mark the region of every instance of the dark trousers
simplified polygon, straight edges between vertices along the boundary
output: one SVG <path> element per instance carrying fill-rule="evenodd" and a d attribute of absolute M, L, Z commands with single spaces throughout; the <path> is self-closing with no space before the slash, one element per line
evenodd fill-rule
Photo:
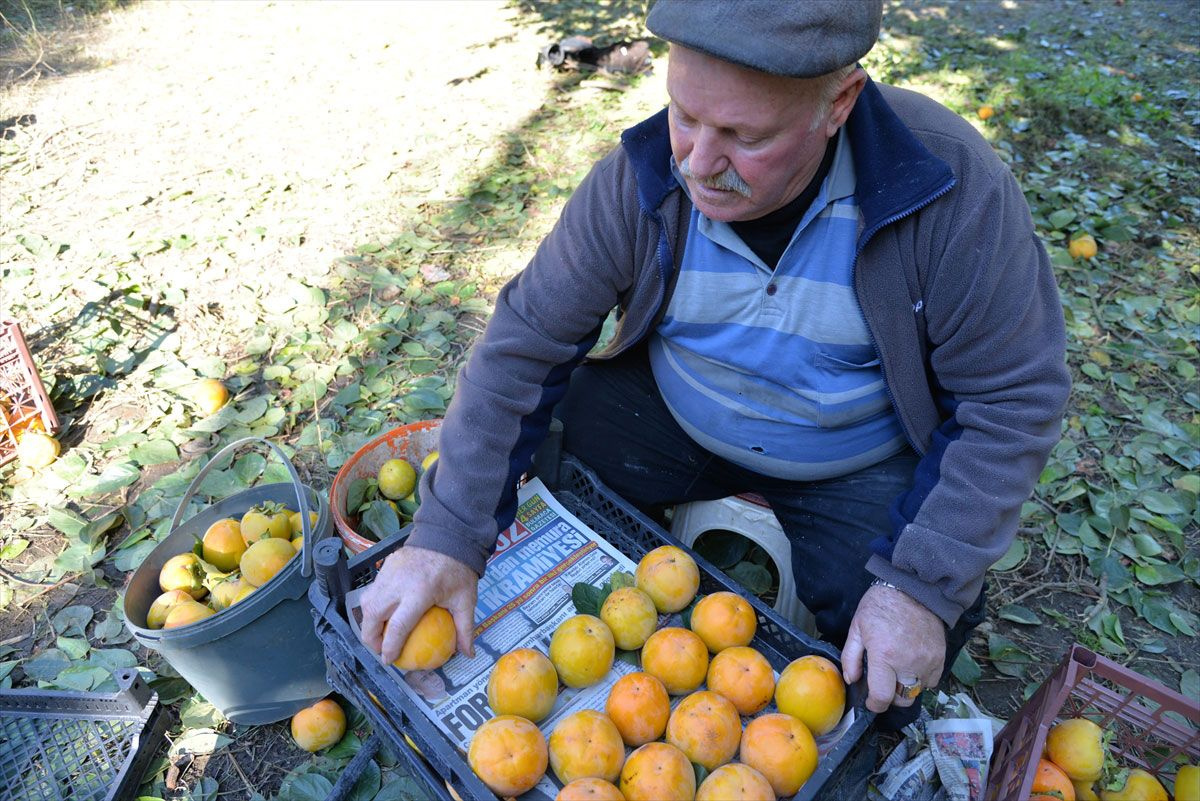
<path fill-rule="evenodd" d="M 822 638 L 842 648 L 859 601 L 874 578 L 864 568 L 871 553 L 870 542 L 889 529 L 888 506 L 894 498 L 909 487 L 918 456 L 910 449 L 851 475 L 820 481 L 792 481 L 760 475 L 717 456 L 699 446 L 679 427 L 659 394 L 643 346 L 612 361 L 585 364 L 575 371 L 567 394 L 555 413 L 564 423 L 564 449 L 580 458 L 613 490 L 650 515 L 668 506 L 752 492 L 762 495 L 770 505 L 790 543 L 798 598 L 813 614 Z M 946 671 L 984 614 L 984 594 L 947 633 Z M 881 728 L 898 729 L 917 717 L 919 705 L 905 708 L 894 707 L 877 720 Z"/>

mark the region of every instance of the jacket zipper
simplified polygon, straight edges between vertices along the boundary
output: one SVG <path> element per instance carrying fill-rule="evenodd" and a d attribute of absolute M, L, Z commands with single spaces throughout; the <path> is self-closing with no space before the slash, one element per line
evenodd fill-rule
<path fill-rule="evenodd" d="M 887 218 L 870 229 L 862 238 L 856 250 L 852 270 L 852 284 L 856 284 L 856 278 L 858 259 L 867 242 L 881 229 L 915 213 L 946 194 L 956 185 L 956 179 L 952 178 L 944 186 L 923 200 L 904 211 Z M 890 388 L 885 364 L 870 325 L 864 312 L 856 289 L 854 296 L 860 315 L 864 321 L 870 344 L 880 363 L 881 373 L 883 377 L 885 394 L 900 419 L 905 438 L 914 451 L 923 457 L 925 451 L 914 440 L 907 422 L 904 418 Z"/>

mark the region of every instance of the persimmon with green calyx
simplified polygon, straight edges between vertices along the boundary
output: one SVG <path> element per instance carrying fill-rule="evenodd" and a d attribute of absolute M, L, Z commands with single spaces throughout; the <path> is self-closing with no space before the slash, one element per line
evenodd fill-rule
<path fill-rule="evenodd" d="M 1116 790 L 1102 789 L 1100 795 L 1101 801 L 1168 801 L 1168 794 L 1160 782 L 1150 773 L 1142 769 L 1135 768 L 1129 771 L 1123 786 Z"/>
<path fill-rule="evenodd" d="M 240 522 L 241 532 L 247 547 L 264 538 L 270 537 L 291 540 L 293 533 L 289 510 L 280 503 L 266 502 L 253 507 L 244 514 Z"/>

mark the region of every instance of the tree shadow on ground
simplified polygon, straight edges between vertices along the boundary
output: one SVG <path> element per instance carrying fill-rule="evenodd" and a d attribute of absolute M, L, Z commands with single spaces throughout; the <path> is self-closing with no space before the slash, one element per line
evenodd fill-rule
<path fill-rule="evenodd" d="M 622 39 L 634 39 L 644 36 L 643 22 L 648 5 L 647 0 L 612 0 L 606 3 L 598 3 L 593 0 L 559 0 L 555 3 L 542 0 L 512 0 L 511 5 L 532 20 L 541 20 L 535 24 L 538 31 L 557 40 L 575 35 L 589 36 L 599 45 Z"/>
<path fill-rule="evenodd" d="M 110 10 L 131 5 L 132 0 L 81 0 L 66 8 L 60 0 L 0 0 L 0 89 L 23 82 L 58 77 L 91 70 L 107 65 L 104 61 L 87 53 L 87 41 L 96 24 L 95 15 Z M 10 113 L 20 114 L 21 109 L 5 109 Z"/>

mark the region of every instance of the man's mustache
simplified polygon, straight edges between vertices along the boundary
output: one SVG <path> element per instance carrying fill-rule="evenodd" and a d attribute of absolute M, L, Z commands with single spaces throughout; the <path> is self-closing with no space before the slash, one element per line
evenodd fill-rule
<path fill-rule="evenodd" d="M 706 187 L 720 190 L 736 192 L 746 198 L 751 198 L 751 190 L 749 186 L 732 165 L 728 167 L 723 171 L 715 176 L 701 178 L 690 170 L 690 155 L 678 165 L 681 175 Z"/>

